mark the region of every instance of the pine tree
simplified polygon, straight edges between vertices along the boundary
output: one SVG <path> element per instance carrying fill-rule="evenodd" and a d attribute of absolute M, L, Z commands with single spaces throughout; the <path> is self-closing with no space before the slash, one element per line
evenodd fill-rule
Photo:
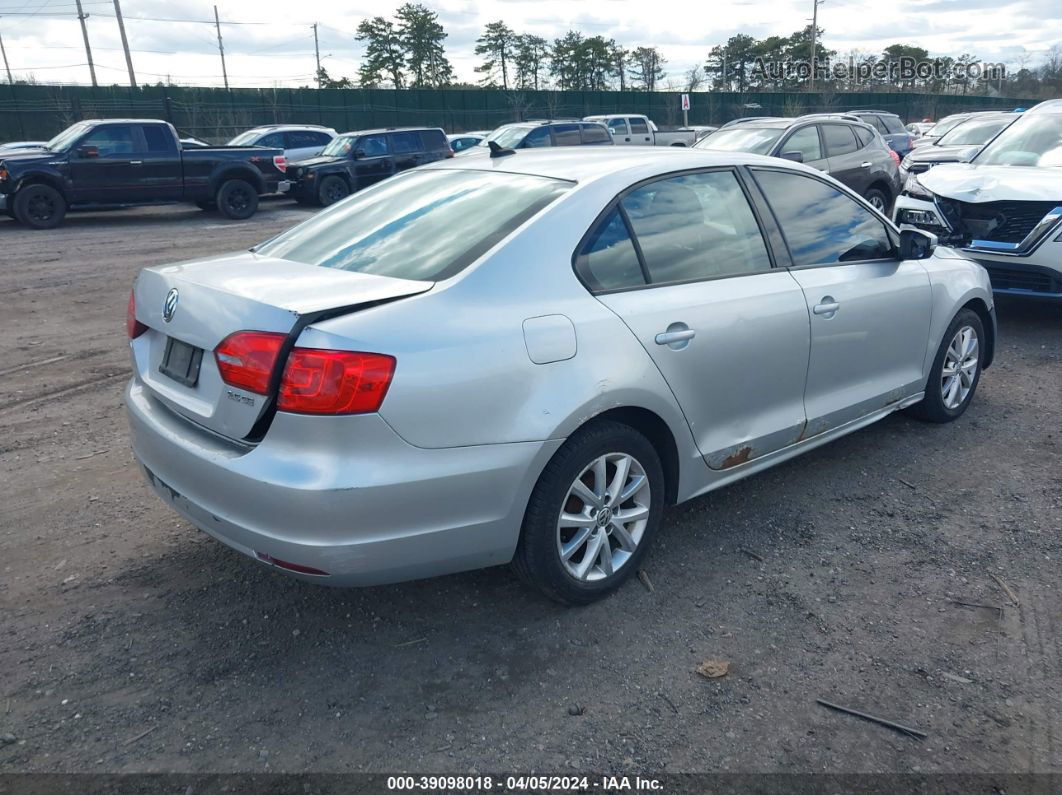
<path fill-rule="evenodd" d="M 503 88 L 507 90 L 509 86 L 509 72 L 515 52 L 517 36 L 502 20 L 486 24 L 483 33 L 477 41 L 475 54 L 488 58 L 474 70 L 485 75 L 481 82 L 487 86 L 494 86 L 496 76 L 500 74 Z"/>
<path fill-rule="evenodd" d="M 655 91 L 658 82 L 662 80 L 666 74 L 664 67 L 666 60 L 655 47 L 637 47 L 631 54 L 630 76 L 633 82 L 641 84 L 641 88 L 646 91 Z"/>
<path fill-rule="evenodd" d="M 366 51 L 363 62 L 359 70 L 359 82 L 362 87 L 375 88 L 388 81 L 396 88 L 402 88 L 404 84 L 405 51 L 398 31 L 392 22 L 382 17 L 376 17 L 369 20 L 362 20 L 357 29 L 356 39 L 366 42 Z"/>
<path fill-rule="evenodd" d="M 397 31 L 410 73 L 410 87 L 423 87 L 437 88 L 451 84 L 454 75 L 452 66 L 444 54 L 443 41 L 447 36 L 438 20 L 437 13 L 420 4 L 406 3 L 396 11 Z"/>

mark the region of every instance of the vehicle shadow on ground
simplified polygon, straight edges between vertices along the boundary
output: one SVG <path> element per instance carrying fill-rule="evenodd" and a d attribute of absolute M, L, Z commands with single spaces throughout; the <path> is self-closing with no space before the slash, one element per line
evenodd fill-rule
<path fill-rule="evenodd" d="M 144 212 L 142 208 L 122 208 L 107 210 L 72 211 L 68 213 L 59 227 L 53 230 L 37 230 L 28 228 L 5 214 L 0 214 L 0 230 L 46 236 L 61 233 L 66 229 L 109 228 L 184 225 L 192 223 L 239 225 L 252 223 L 274 216 L 287 216 L 287 211 L 293 211 L 290 223 L 295 223 L 318 212 L 322 208 L 302 205 L 278 197 L 277 199 L 263 199 L 256 214 L 249 219 L 241 220 L 229 219 L 216 212 L 204 211 L 192 206 L 179 205 L 156 212 Z"/>

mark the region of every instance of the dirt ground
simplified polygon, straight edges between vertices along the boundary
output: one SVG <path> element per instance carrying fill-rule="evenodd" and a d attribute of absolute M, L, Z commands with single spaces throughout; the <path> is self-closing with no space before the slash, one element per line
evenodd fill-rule
<path fill-rule="evenodd" d="M 139 267 L 246 247 L 307 216 L 305 210 L 271 201 L 250 222 L 230 222 L 184 207 L 71 216 L 58 231 L 34 232 L 0 221 L 0 744 L 0 772 L 263 771 L 568 772 L 580 771 L 1062 772 L 1062 539 L 1062 308 L 1000 302 L 1000 349 L 970 411 L 958 423 L 933 427 L 899 415 L 735 486 L 670 510 L 645 566 L 654 590 L 634 579 L 613 597 L 585 609 L 562 609 L 520 586 L 506 567 L 365 591 L 307 585 L 266 570 L 196 531 L 149 493 L 130 454 L 121 393 L 129 371 L 123 325 L 129 287 Z M 821 707 L 820 697 L 926 731 L 924 741 Z M 706 658 L 730 662 L 727 676 L 709 681 L 693 671 Z"/>

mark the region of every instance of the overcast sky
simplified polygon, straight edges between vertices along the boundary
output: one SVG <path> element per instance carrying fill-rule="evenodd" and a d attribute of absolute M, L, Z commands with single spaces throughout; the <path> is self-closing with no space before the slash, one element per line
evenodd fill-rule
<path fill-rule="evenodd" d="M 425 4 L 437 11 L 449 36 L 445 47 L 460 80 L 476 81 L 474 43 L 485 23 L 503 18 L 516 32 L 531 32 L 552 40 L 570 29 L 614 39 L 625 46 L 655 45 L 666 55 L 668 73 L 678 81 L 691 64 L 703 63 L 710 48 L 738 32 L 754 36 L 787 35 L 809 23 L 812 0 L 701 0 L 695 3 L 672 0 L 447 0 Z M 1056 0 L 828 0 L 820 6 L 819 22 L 826 32 L 825 45 L 844 54 L 854 50 L 872 54 L 893 43 L 918 44 L 937 56 L 973 53 L 987 61 L 1003 61 L 1010 69 L 1039 63 L 1050 47 L 1062 41 L 1062 17 Z M 352 38 L 359 21 L 368 16 L 389 15 L 401 2 L 354 0 L 350 5 L 320 0 L 223 0 L 218 6 L 223 23 L 222 27 L 230 82 L 233 86 L 302 85 L 312 81 L 314 70 L 312 23 L 318 22 L 322 63 L 333 76 L 356 74 L 361 45 Z M 123 0 L 122 7 L 138 80 L 146 84 L 168 79 L 184 84 L 221 85 L 221 69 L 213 23 L 213 5 L 199 0 Z M 74 0 L 0 0 L 0 32 L 15 79 L 31 74 L 40 82 L 90 82 Z M 83 0 L 99 83 L 126 83 L 126 72 L 112 0 Z"/>

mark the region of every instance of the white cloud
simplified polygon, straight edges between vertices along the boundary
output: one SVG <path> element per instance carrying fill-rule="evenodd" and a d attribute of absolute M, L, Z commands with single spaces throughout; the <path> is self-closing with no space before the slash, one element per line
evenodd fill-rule
<path fill-rule="evenodd" d="M 446 50 L 461 80 L 475 81 L 473 43 L 485 23 L 501 18 L 518 31 L 532 32 L 553 39 L 570 29 L 613 38 L 626 46 L 657 45 L 666 54 L 671 74 L 679 75 L 695 63 L 703 63 L 710 48 L 740 31 L 754 36 L 787 35 L 809 23 L 811 0 L 723 0 L 696 3 L 680 0 L 447 0 L 425 3 L 436 10 L 450 35 Z M 969 51 L 987 60 L 1034 62 L 1062 37 L 1062 19 L 1050 10 L 1058 0 L 897 0 L 884 6 L 877 0 L 837 1 L 820 6 L 820 24 L 826 31 L 825 45 L 843 54 L 855 49 L 870 53 L 896 42 L 926 47 L 933 54 L 954 55 Z M 311 82 L 315 67 L 311 24 L 318 21 L 322 62 L 332 75 L 355 75 L 362 48 L 353 35 L 359 21 L 369 15 L 390 15 L 402 2 L 383 0 L 349 7 L 323 2 L 295 4 L 276 0 L 225 0 L 219 5 L 222 21 L 267 23 L 222 26 L 229 74 L 232 85 L 297 85 Z M 141 17 L 211 20 L 214 6 L 203 2 L 175 3 L 168 0 L 125 0 L 123 10 L 137 76 L 145 84 L 168 78 L 184 84 L 221 84 L 221 72 L 215 30 L 210 24 L 138 21 Z M 1 0 L 2 32 L 10 64 L 18 78 L 31 73 L 41 82 L 88 82 L 88 71 L 72 0 L 50 0 L 45 6 L 19 0 Z M 99 82 L 125 83 L 125 64 L 110 0 L 84 0 Z"/>

